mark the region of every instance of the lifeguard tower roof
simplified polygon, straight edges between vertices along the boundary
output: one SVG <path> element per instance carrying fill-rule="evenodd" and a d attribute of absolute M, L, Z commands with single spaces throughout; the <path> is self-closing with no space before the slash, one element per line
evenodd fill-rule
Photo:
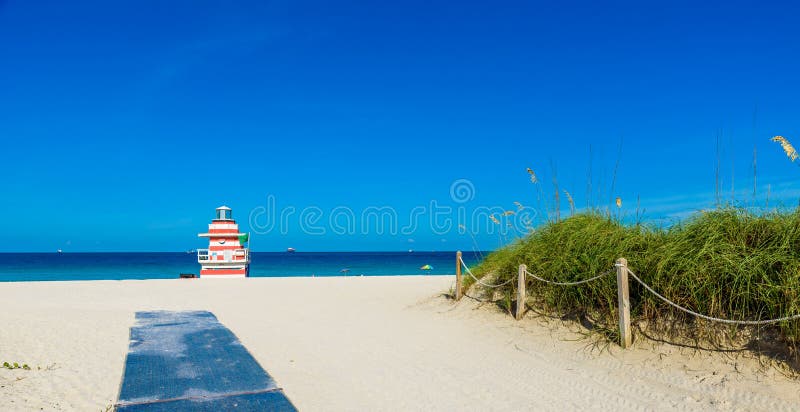
<path fill-rule="evenodd" d="M 217 208 L 216 209 L 216 215 L 215 220 L 233 221 L 232 212 L 231 208 L 228 207 L 223 205 Z"/>

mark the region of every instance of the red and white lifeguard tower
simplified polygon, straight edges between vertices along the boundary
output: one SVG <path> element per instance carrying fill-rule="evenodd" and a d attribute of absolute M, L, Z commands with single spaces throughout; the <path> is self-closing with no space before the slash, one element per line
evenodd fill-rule
<path fill-rule="evenodd" d="M 216 216 L 209 225 L 207 233 L 201 233 L 197 236 L 209 238 L 209 249 L 198 249 L 196 254 L 201 267 L 200 278 L 243 278 L 249 276 L 250 251 L 243 245 L 249 241 L 249 233 L 239 233 L 239 228 L 232 216 L 232 210 L 226 206 L 216 208 Z"/>

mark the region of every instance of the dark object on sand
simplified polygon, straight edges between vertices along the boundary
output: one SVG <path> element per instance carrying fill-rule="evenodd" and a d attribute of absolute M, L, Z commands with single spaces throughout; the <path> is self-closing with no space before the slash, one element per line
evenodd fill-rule
<path fill-rule="evenodd" d="M 188 279 L 197 278 L 197 276 L 195 274 L 191 273 L 182 273 L 178 276 L 182 279 Z"/>
<path fill-rule="evenodd" d="M 204 311 L 185 311 L 179 312 L 154 311 L 136 313 L 136 323 L 130 328 L 130 342 L 118 401 L 115 410 L 119 412 L 145 411 L 150 412 L 190 412 L 202 411 L 212 412 L 233 410 L 243 412 L 296 412 L 297 410 L 271 376 L 259 364 L 231 331 L 219 322 L 212 313 Z"/>

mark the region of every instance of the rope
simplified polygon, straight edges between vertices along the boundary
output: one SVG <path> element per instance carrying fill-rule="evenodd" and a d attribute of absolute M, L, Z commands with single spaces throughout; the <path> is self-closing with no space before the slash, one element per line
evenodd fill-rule
<path fill-rule="evenodd" d="M 800 319 L 800 314 L 793 315 L 775 319 L 754 321 L 740 321 L 717 318 L 701 314 L 681 306 L 671 301 L 658 293 L 645 283 L 632 272 L 628 269 L 628 273 L 647 290 L 655 295 L 663 301 L 672 306 L 682 311 L 700 318 L 712 321 L 729 324 L 742 325 L 762 325 L 797 319 Z"/>
<path fill-rule="evenodd" d="M 465 263 L 462 258 L 458 258 L 463 266 L 466 270 L 467 274 L 473 278 L 476 282 L 477 283 L 486 287 L 492 288 L 496 288 L 508 284 L 512 281 L 515 279 L 513 277 L 511 278 L 507 281 L 503 283 L 494 285 L 490 285 L 485 283 L 481 280 L 479 279 L 473 274 L 472 273 L 469 268 Z"/>
<path fill-rule="evenodd" d="M 526 270 L 525 269 L 525 274 L 535 279 L 549 284 L 566 286 L 577 285 L 590 282 L 598 279 L 608 275 L 615 272 L 616 269 L 611 269 L 592 278 L 574 282 L 556 282 L 544 279 L 533 274 Z"/>

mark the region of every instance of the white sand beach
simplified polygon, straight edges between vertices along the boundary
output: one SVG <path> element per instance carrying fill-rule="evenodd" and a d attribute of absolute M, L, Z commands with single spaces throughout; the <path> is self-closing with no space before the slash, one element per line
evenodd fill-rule
<path fill-rule="evenodd" d="M 794 381 L 746 356 L 734 357 L 665 345 L 638 344 L 626 352 L 612 345 L 610 350 L 600 351 L 559 322 L 544 323 L 531 314 L 518 323 L 492 306 L 465 299 L 457 304 L 441 296 L 452 285 L 452 277 L 355 277 L 347 278 L 256 278 L 236 280 L 157 280 L 0 283 L 0 361 L 27 363 L 33 370 L 0 370 L 0 410 L 104 411 L 116 402 L 134 313 L 141 310 L 209 310 L 232 330 L 301 411 L 434 410 L 516 411 L 527 410 L 800 410 L 800 381 Z"/>

